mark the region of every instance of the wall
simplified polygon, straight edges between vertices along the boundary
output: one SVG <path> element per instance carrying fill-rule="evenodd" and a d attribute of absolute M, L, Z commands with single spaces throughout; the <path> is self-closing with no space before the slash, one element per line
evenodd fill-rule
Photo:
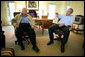
<path fill-rule="evenodd" d="M 64 9 L 65 10 L 63 6 L 64 6 L 65 2 L 66 1 L 39 1 L 39 11 L 42 9 L 44 9 L 44 15 L 47 15 L 48 9 L 49 11 L 48 6 L 49 5 L 47 4 L 52 3 L 56 5 L 56 10 L 55 8 L 56 12 L 58 12 L 62 13 L 61 10 L 62 9 Z M 20 9 L 21 8 L 26 7 L 26 2 L 24 1 L 14 1 L 15 5 L 15 11 L 19 11 Z"/>
<path fill-rule="evenodd" d="M 61 8 L 63 10 L 64 7 L 63 6 L 65 2 L 66 1 L 39 1 L 39 5 L 40 3 L 39 8 L 39 9 L 43 9 L 41 7 L 43 6 L 44 7 L 44 11 L 45 11 L 44 15 L 46 15 L 46 13 L 47 13 L 49 9 L 48 5 L 51 4 L 55 4 L 56 6 L 56 7 L 55 11 L 61 13 L 63 13 L 65 11 L 61 12 Z"/>
<path fill-rule="evenodd" d="M 14 1 L 15 5 L 15 11 L 17 12 L 22 11 L 20 10 L 24 7 L 26 7 L 25 2 L 26 1 Z"/>
<path fill-rule="evenodd" d="M 39 1 L 39 12 L 41 9 L 44 9 L 44 15 L 47 15 L 47 13 L 49 9 L 48 9 L 48 5 L 49 3 L 52 3 L 56 5 L 56 9 L 55 10 L 56 12 L 59 12 L 60 14 L 65 14 L 66 11 L 66 8 L 68 1 Z M 73 16 L 77 15 L 78 14 L 84 15 L 84 2 L 83 1 L 70 1 L 70 6 L 74 9 L 74 13 L 73 13 Z M 25 1 L 16 1 L 14 2 L 15 3 L 15 9 L 16 11 L 19 11 L 19 8 L 23 8 L 23 7 L 26 7 L 26 2 Z M 19 7 L 20 4 L 21 6 Z M 19 7 L 19 8 L 18 7 Z"/>
<path fill-rule="evenodd" d="M 71 1 L 71 6 L 74 10 L 73 16 L 78 15 L 79 14 L 84 15 L 84 2 L 82 1 Z"/>

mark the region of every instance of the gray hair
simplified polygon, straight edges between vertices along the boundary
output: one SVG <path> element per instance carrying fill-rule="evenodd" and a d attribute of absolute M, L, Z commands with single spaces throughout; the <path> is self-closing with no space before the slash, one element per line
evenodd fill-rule
<path fill-rule="evenodd" d="M 70 12 L 73 13 L 73 9 L 72 8 L 68 8 L 72 11 Z"/>

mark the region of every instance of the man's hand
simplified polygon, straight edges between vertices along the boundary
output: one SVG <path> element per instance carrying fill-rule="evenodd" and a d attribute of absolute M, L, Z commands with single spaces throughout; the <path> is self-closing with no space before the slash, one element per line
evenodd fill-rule
<path fill-rule="evenodd" d="M 32 25 L 32 27 L 31 25 L 32 29 L 37 28 L 36 26 Z"/>
<path fill-rule="evenodd" d="M 63 23 L 58 25 L 60 26 L 58 27 L 62 27 L 66 25 Z"/>
<path fill-rule="evenodd" d="M 17 26 L 16 24 L 16 28 L 19 28 L 18 24 Z"/>

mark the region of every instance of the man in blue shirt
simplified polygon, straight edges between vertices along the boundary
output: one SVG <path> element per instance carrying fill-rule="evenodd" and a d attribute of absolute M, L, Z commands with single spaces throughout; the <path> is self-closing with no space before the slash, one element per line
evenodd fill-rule
<path fill-rule="evenodd" d="M 23 7 L 22 12 L 22 13 L 16 15 L 18 16 L 15 16 L 15 17 L 12 21 L 15 26 L 13 26 L 17 29 L 15 29 L 15 33 L 17 40 L 18 41 L 22 51 L 23 50 L 25 49 L 25 48 L 23 44 L 22 39 L 23 32 L 26 32 L 28 35 L 30 39 L 33 46 L 33 48 L 32 49 L 37 52 L 39 52 L 39 50 L 36 44 L 36 35 L 34 30 L 35 26 L 33 22 L 32 18 L 28 13 L 27 15 L 27 10 L 28 9 L 24 8 Z"/>
<path fill-rule="evenodd" d="M 64 37 L 61 44 L 61 52 L 64 52 L 64 48 L 65 44 L 67 41 L 69 34 L 70 31 L 69 30 L 68 26 L 72 26 L 74 20 L 72 15 L 71 14 L 73 13 L 73 9 L 71 8 L 70 7 L 67 11 L 66 15 L 60 15 L 57 13 L 56 12 L 57 17 L 61 20 L 56 24 L 54 25 L 49 28 L 49 34 L 50 42 L 47 43 L 47 45 L 49 45 L 53 43 L 53 38 L 54 38 L 53 34 L 54 30 L 61 29 L 63 30 L 61 31 L 64 31 Z M 68 30 L 65 31 L 66 28 Z"/>
<path fill-rule="evenodd" d="M 29 23 L 29 18 L 28 20 L 27 16 L 22 16 L 21 24 L 22 23 Z"/>

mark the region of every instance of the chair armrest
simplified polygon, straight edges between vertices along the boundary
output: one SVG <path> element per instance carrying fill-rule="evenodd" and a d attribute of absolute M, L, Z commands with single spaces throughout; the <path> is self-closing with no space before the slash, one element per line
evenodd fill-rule
<path fill-rule="evenodd" d="M 68 27 L 70 31 L 71 26 L 69 24 Z"/>
<path fill-rule="evenodd" d="M 69 28 L 72 26 L 68 25 Z"/>

